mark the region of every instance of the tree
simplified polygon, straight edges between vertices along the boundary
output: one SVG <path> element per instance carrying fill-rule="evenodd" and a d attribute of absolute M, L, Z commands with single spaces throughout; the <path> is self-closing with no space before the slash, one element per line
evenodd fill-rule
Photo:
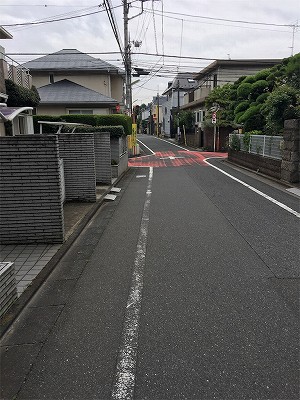
<path fill-rule="evenodd" d="M 177 126 L 179 125 L 181 129 L 184 125 L 187 131 L 190 131 L 194 129 L 195 117 L 195 115 L 193 111 L 188 111 L 190 110 L 186 111 L 180 111 L 176 116 L 174 120 L 175 126 Z"/>
<path fill-rule="evenodd" d="M 206 108 L 210 109 L 214 104 L 218 104 L 220 108 L 218 112 L 218 126 L 235 126 L 235 124 L 243 124 L 245 133 L 254 130 L 259 130 L 273 134 L 277 134 L 283 129 L 284 119 L 295 118 L 299 118 L 299 108 L 300 68 L 300 53 L 286 59 L 280 63 L 269 69 L 265 69 L 253 75 L 240 77 L 236 82 L 213 89 L 206 100 Z"/>
<path fill-rule="evenodd" d="M 269 96 L 266 101 L 262 108 L 262 114 L 264 115 L 266 122 L 266 129 L 267 133 L 274 134 L 279 134 L 283 128 L 285 119 L 300 118 L 299 93 L 296 89 L 288 85 L 282 85 L 274 90 Z"/>
<path fill-rule="evenodd" d="M 231 84 L 226 84 L 221 87 L 216 87 L 207 97 L 205 103 L 206 108 L 209 110 L 217 104 L 218 108 L 219 108 L 218 113 L 218 126 L 228 126 L 232 124 L 234 119 L 232 103 L 232 98 L 236 96 L 234 86 Z M 210 120 L 212 116 L 208 116 L 208 120 Z"/>
<path fill-rule="evenodd" d="M 37 90 L 35 86 L 30 89 L 25 88 L 16 84 L 12 81 L 7 79 L 5 82 L 6 88 L 6 92 L 8 96 L 7 105 L 13 107 L 37 107 L 40 101 L 40 98 Z"/>

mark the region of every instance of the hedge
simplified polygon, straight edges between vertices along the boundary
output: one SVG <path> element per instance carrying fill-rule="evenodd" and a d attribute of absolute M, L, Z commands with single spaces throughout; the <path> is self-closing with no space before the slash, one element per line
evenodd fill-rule
<path fill-rule="evenodd" d="M 112 136 L 121 136 L 121 129 L 108 129 L 108 127 L 123 127 L 123 134 L 127 135 L 131 135 L 132 131 L 132 121 L 130 117 L 123 114 L 111 114 L 109 115 L 62 115 L 58 116 L 42 115 L 37 115 L 33 116 L 34 128 L 34 132 L 39 132 L 39 126 L 38 121 L 65 122 L 72 122 L 85 124 L 90 125 L 93 127 L 97 127 L 97 131 L 99 131 L 99 127 L 105 127 L 105 131 L 110 131 Z M 58 128 L 54 126 L 48 125 L 43 125 L 43 132 L 48 133 L 55 133 Z M 65 127 L 63 131 L 69 131 Z M 79 127 L 75 130 L 79 133 Z M 87 127 L 83 129 L 86 131 Z"/>
<path fill-rule="evenodd" d="M 21 86 L 16 84 L 12 80 L 6 79 L 5 82 L 6 94 L 8 95 L 7 106 L 12 107 L 36 107 L 39 105 L 40 99 L 38 92 L 35 86 L 30 89 Z"/>
<path fill-rule="evenodd" d="M 117 138 L 125 135 L 124 127 L 121 125 L 117 125 L 119 126 L 107 126 L 87 127 L 78 127 L 75 132 L 82 133 L 84 133 L 89 132 L 87 133 L 96 132 L 109 132 L 111 137 L 113 137 Z"/>

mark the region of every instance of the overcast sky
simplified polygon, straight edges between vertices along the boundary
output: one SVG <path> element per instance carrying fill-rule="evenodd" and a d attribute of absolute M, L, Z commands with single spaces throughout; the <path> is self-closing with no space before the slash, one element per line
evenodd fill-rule
<path fill-rule="evenodd" d="M 216 59 L 244 59 L 267 58 L 278 59 L 289 57 L 292 53 L 292 45 L 294 55 L 300 51 L 300 31 L 298 27 L 292 28 L 300 23 L 300 0 L 213 0 L 150 0 L 144 2 L 144 13 L 128 21 L 131 41 L 141 42 L 139 47 L 132 46 L 132 65 L 150 70 L 150 75 L 131 80 L 141 79 L 133 85 L 133 104 L 148 103 L 159 91 L 160 95 L 167 87 L 167 82 L 173 79 L 177 72 L 198 72 Z M 97 2 L 82 0 L 0 0 L 0 24 L 13 35 L 13 40 L 0 40 L 1 44 L 13 59 L 20 63 L 40 57 L 34 53 L 48 54 L 64 49 L 76 49 L 121 67 L 122 61 L 117 43 L 104 8 Z M 111 0 L 120 36 L 123 44 L 123 11 L 122 0 Z M 132 17 L 140 12 L 141 1 L 136 0 L 128 0 L 131 4 L 129 16 Z M 62 19 L 55 22 L 21 26 L 15 25 L 52 19 Z M 18 53 L 30 53 L 22 56 Z M 90 14 L 82 17 L 76 16 Z"/>

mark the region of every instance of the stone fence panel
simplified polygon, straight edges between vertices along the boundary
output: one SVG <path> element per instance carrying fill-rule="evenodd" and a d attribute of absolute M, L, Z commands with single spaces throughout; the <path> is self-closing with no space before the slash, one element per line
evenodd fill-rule
<path fill-rule="evenodd" d="M 58 135 L 59 145 L 59 154 L 64 162 L 64 168 L 65 190 L 66 201 L 81 201 L 96 202 L 96 179 L 95 156 L 94 133 L 67 133 Z"/>
<path fill-rule="evenodd" d="M 59 161 L 58 140 L 55 135 L 21 135 L 12 137 L 0 137 L 0 186 L 1 196 L 0 219 L 0 241 L 5 244 L 48 243 L 62 243 L 64 238 L 64 229 L 62 195 L 60 180 Z"/>

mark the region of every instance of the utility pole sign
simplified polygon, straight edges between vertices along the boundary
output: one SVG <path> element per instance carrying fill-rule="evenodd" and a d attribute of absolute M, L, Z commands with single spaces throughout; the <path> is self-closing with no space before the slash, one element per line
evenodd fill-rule
<path fill-rule="evenodd" d="M 216 112 L 213 112 L 212 115 L 212 123 L 215 124 L 216 124 L 217 120 L 217 117 Z"/>

